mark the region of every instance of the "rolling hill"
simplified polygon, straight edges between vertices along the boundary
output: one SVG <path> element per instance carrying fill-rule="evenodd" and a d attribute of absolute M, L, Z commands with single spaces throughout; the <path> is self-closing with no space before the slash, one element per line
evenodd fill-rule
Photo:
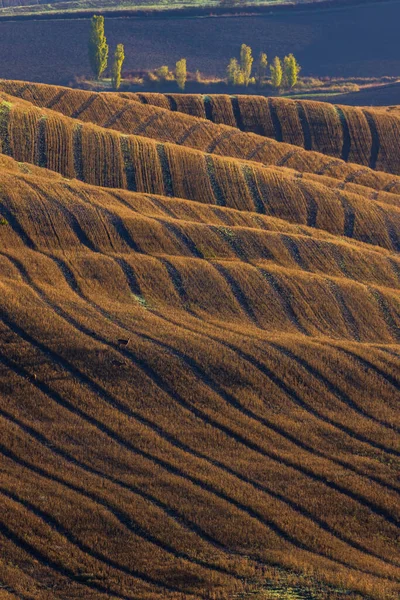
<path fill-rule="evenodd" d="M 400 592 L 399 515 L 400 197 L 397 117 L 384 112 L 304 102 L 250 98 L 101 94 L 15 81 L 0 81 L 0 407 L 1 431 L 0 597 L 9 600 L 110 600 L 290 598 L 296 600 L 396 600 Z"/>

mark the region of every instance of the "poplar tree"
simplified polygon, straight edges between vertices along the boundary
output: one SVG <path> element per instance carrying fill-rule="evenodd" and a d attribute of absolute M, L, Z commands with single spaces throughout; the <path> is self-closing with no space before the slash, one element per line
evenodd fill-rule
<path fill-rule="evenodd" d="M 91 22 L 91 27 L 89 43 L 89 57 L 90 63 L 94 76 L 98 80 L 107 67 L 108 53 L 109 49 L 107 43 L 104 31 L 104 16 L 93 15 Z"/>
<path fill-rule="evenodd" d="M 271 77 L 271 83 L 274 88 L 278 89 L 281 87 L 282 83 L 283 72 L 281 62 L 279 58 L 280 57 L 275 57 L 272 65 L 270 65 Z"/>
<path fill-rule="evenodd" d="M 296 59 L 293 54 L 290 54 L 284 58 L 284 71 L 285 83 L 289 88 L 293 88 L 297 83 L 298 79 L 298 75 L 301 69 Z"/>
<path fill-rule="evenodd" d="M 268 62 L 266 53 L 260 53 L 257 66 L 257 82 L 260 86 L 262 84 L 263 80 L 266 76 Z"/>
<path fill-rule="evenodd" d="M 238 83 L 240 69 L 239 64 L 236 58 L 231 58 L 227 68 L 227 76 L 228 84 L 235 85 Z"/>
<path fill-rule="evenodd" d="M 124 48 L 123 44 L 118 44 L 114 56 L 114 60 L 112 68 L 112 83 L 113 89 L 117 91 L 120 87 L 121 83 L 121 75 L 122 67 L 125 57 L 124 52 Z"/>
<path fill-rule="evenodd" d="M 178 86 L 181 90 L 184 90 L 186 82 L 187 76 L 187 66 L 186 59 L 183 58 L 176 63 L 175 76 Z"/>
<path fill-rule="evenodd" d="M 247 88 L 251 75 L 253 60 L 251 47 L 247 46 L 246 44 L 242 44 L 240 54 L 240 66 L 243 77 L 244 83 Z"/>

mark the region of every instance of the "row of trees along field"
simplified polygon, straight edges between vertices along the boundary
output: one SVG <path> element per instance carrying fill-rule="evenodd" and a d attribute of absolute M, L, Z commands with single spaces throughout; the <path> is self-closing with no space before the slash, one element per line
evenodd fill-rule
<path fill-rule="evenodd" d="M 105 34 L 104 16 L 92 16 L 89 43 L 89 59 L 93 74 L 98 81 L 106 70 L 108 65 L 109 48 Z M 183 90 L 185 87 L 187 76 L 186 59 L 183 58 L 176 63 L 175 73 L 171 74 L 167 66 L 160 67 L 156 72 L 160 80 L 166 80 L 170 78 L 175 79 L 179 88 Z M 111 82 L 114 90 L 119 90 L 121 83 L 121 76 L 122 68 L 125 57 L 124 48 L 123 44 L 118 44 L 115 52 L 111 69 Z"/>
<path fill-rule="evenodd" d="M 247 87 L 250 84 L 257 85 L 261 87 L 267 82 L 267 75 L 268 61 L 266 53 L 261 52 L 256 63 L 254 76 L 252 76 L 253 63 L 252 48 L 243 43 L 240 52 L 240 62 L 235 58 L 231 58 L 227 68 L 227 80 L 230 85 L 242 85 Z M 285 55 L 283 63 L 279 57 L 275 57 L 273 61 L 269 66 L 270 74 L 270 83 L 275 89 L 288 88 L 292 88 L 296 85 L 301 68 L 293 54 Z"/>
<path fill-rule="evenodd" d="M 243 43 L 240 52 L 240 60 L 231 57 L 227 70 L 227 81 L 228 85 L 240 86 L 257 85 L 261 87 L 267 83 L 268 58 L 265 53 L 261 52 L 255 66 L 255 75 L 252 74 L 254 60 L 251 47 Z M 105 34 L 104 17 L 94 15 L 91 21 L 91 28 L 89 42 L 89 57 L 92 70 L 96 80 L 99 80 L 108 67 L 109 48 Z M 276 89 L 292 88 L 296 85 L 301 68 L 293 54 L 289 54 L 281 61 L 279 57 L 275 57 L 273 61 L 269 66 L 270 74 L 269 84 Z M 186 59 L 182 58 L 176 63 L 175 72 L 171 72 L 168 66 L 162 66 L 148 74 L 149 81 L 176 81 L 179 88 L 184 91 L 187 79 L 187 68 Z M 125 57 L 123 44 L 118 44 L 115 52 L 111 69 L 111 81 L 113 89 L 118 90 L 121 84 L 121 72 Z M 200 80 L 198 72 L 196 79 Z"/>

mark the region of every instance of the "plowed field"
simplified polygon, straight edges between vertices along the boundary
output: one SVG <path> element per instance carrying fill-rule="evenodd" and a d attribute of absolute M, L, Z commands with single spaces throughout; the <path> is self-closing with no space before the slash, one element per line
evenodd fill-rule
<path fill-rule="evenodd" d="M 395 600 L 400 594 L 399 512 L 400 182 L 398 120 L 389 113 L 310 103 L 249 98 L 98 94 L 4 80 L 0 84 L 0 470 L 0 598 L 31 600 L 110 600 L 291 598 L 297 600 Z"/>

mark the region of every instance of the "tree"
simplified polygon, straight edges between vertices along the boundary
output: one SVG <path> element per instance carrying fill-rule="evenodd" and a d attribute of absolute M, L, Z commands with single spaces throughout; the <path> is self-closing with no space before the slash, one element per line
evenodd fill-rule
<path fill-rule="evenodd" d="M 124 48 L 123 44 L 118 44 L 114 56 L 114 60 L 112 68 L 112 83 L 113 89 L 117 91 L 120 87 L 121 81 L 121 73 L 122 67 L 125 57 L 124 52 Z"/>
<path fill-rule="evenodd" d="M 281 87 L 283 74 L 281 62 L 279 58 L 280 57 L 275 57 L 272 65 L 270 65 L 271 77 L 271 82 L 272 86 L 278 89 Z"/>
<path fill-rule="evenodd" d="M 258 60 L 257 66 L 257 70 L 256 79 L 258 85 L 262 84 L 263 80 L 266 76 L 268 62 L 266 53 L 260 53 Z"/>
<path fill-rule="evenodd" d="M 253 60 L 251 47 L 247 46 L 246 44 L 242 44 L 240 54 L 240 67 L 243 77 L 244 83 L 247 88 L 251 75 Z"/>
<path fill-rule="evenodd" d="M 172 78 L 172 74 L 170 73 L 168 65 L 164 65 L 154 70 L 157 78 L 161 81 L 166 81 L 171 79 Z"/>
<path fill-rule="evenodd" d="M 227 68 L 227 76 L 228 84 L 235 85 L 239 84 L 238 83 L 240 70 L 239 64 L 236 58 L 231 58 Z"/>
<path fill-rule="evenodd" d="M 108 55 L 108 47 L 104 31 L 104 16 L 92 16 L 91 25 L 91 29 L 89 41 L 89 58 L 92 70 L 95 77 L 98 80 L 107 67 Z"/>
<path fill-rule="evenodd" d="M 297 83 L 298 79 L 298 75 L 301 69 L 296 59 L 293 54 L 290 54 L 284 58 L 284 73 L 285 85 L 290 88 L 293 88 Z"/>
<path fill-rule="evenodd" d="M 175 76 L 178 86 L 182 91 L 183 89 L 184 91 L 186 82 L 187 76 L 187 72 L 186 59 L 183 58 L 176 63 Z"/>

